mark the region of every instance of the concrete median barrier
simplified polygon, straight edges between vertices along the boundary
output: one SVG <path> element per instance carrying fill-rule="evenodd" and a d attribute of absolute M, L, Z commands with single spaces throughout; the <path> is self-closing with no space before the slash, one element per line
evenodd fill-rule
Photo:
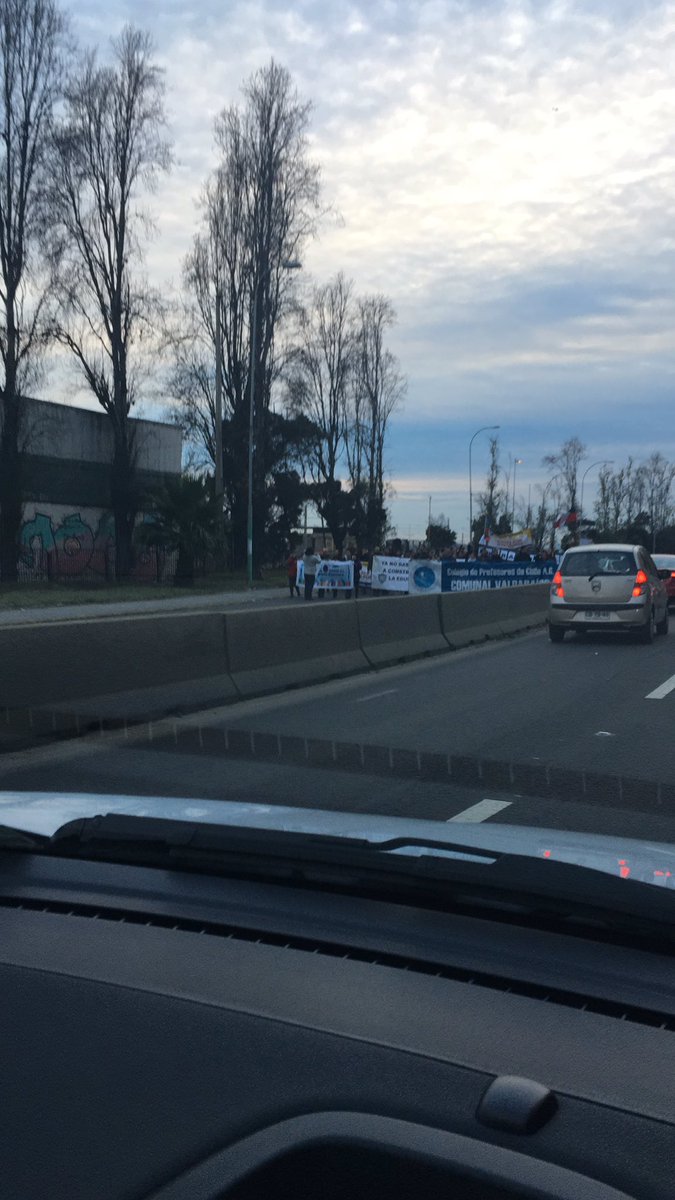
<path fill-rule="evenodd" d="M 480 591 L 442 594 L 440 598 L 440 609 L 442 629 L 449 645 L 454 649 L 521 631 L 544 621 L 549 590 L 548 585 L 535 584 L 514 588 L 505 588 Z"/>
<path fill-rule="evenodd" d="M 200 613 L 55 622 L 0 628 L 0 705 L 10 707 L 60 706 L 89 697 L 105 696 L 140 691 L 218 677 L 217 695 L 224 701 L 237 695 L 227 670 L 223 614 Z"/>
<path fill-rule="evenodd" d="M 525 586 L 521 588 L 505 589 L 503 610 L 500 614 L 499 621 L 503 634 L 512 634 L 544 622 L 546 618 L 550 588 L 550 583 Z"/>
<path fill-rule="evenodd" d="M 267 608 L 258 612 L 244 611 L 229 613 L 225 616 L 227 654 L 230 672 L 236 688 L 242 696 L 253 696 L 297 686 L 303 686 L 357 673 L 367 668 L 368 663 L 360 647 L 356 609 L 363 606 L 343 600 L 332 602 L 323 601 L 280 608 Z M 370 608 L 371 601 L 362 605 Z"/>
<path fill-rule="evenodd" d="M 375 666 L 382 666 L 447 651 L 447 644 L 441 629 L 439 610 L 440 595 L 413 597 L 404 596 L 373 599 L 357 605 L 361 645 L 368 662 Z"/>
<path fill-rule="evenodd" d="M 520 588 L 414 597 L 385 597 L 351 603 L 344 600 L 236 611 L 67 620 L 0 628 L 0 708 L 27 709 L 111 722 L 146 720 L 320 682 L 415 659 L 517 632 L 545 622 L 548 585 L 533 585 Z"/>

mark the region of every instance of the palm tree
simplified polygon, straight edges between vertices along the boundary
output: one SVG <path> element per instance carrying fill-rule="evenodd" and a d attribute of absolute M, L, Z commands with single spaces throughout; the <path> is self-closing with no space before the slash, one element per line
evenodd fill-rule
<path fill-rule="evenodd" d="M 143 544 L 178 552 L 178 557 L 174 581 L 177 586 L 194 584 L 195 562 L 217 548 L 219 531 L 218 512 L 212 480 L 188 474 L 166 483 L 152 498 L 150 520 L 139 529 L 138 536 Z"/>

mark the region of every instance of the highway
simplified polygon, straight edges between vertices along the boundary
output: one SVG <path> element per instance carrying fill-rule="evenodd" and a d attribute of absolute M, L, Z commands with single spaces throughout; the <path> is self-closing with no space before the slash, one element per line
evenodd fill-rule
<path fill-rule="evenodd" d="M 675 634 L 648 647 L 598 634 L 552 646 L 543 630 L 342 681 L 329 682 L 133 729 L 96 734 L 0 755 L 0 790 L 87 791 L 227 799 L 452 820 L 505 822 L 675 841 L 675 781 L 673 743 L 675 720 Z"/>

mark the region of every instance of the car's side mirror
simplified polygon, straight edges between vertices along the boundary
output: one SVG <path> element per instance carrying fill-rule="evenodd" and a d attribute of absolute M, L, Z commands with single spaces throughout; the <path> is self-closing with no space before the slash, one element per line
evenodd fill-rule
<path fill-rule="evenodd" d="M 663 580 L 666 580 L 670 578 L 673 572 L 669 569 L 658 569 L 658 577 Z"/>

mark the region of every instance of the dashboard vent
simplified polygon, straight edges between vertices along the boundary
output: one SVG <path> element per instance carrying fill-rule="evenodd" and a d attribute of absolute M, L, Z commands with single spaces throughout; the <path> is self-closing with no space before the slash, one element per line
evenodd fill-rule
<path fill-rule="evenodd" d="M 667 1031 L 675 1031 L 675 1015 L 604 999 L 508 977 L 465 969 L 452 965 L 405 957 L 327 941 L 279 934 L 237 926 L 179 918 L 125 909 L 54 901 L 46 901 L 0 897 L 0 907 L 26 911 L 42 912 L 109 922 L 145 926 L 276 947 L 375 965 L 454 981 L 537 1000 Z"/>

